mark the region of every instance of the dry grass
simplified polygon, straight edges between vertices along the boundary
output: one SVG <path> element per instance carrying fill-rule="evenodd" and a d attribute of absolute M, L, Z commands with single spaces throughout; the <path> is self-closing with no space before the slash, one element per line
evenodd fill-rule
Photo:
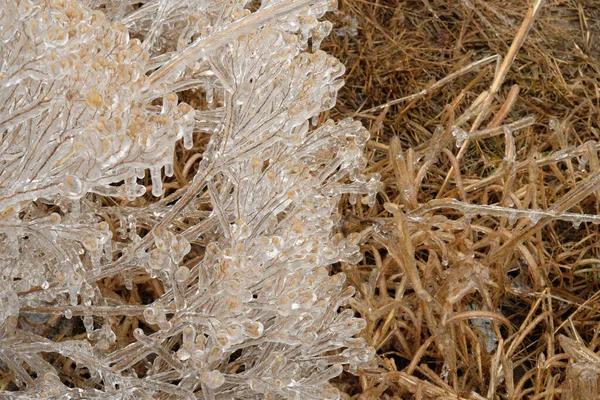
<path fill-rule="evenodd" d="M 386 187 L 375 208 L 345 203 L 345 230 L 364 232 L 363 261 L 359 266 L 340 265 L 359 292 L 351 306 L 369 323 L 362 335 L 377 349 L 379 367 L 361 372 L 358 379 L 347 373 L 336 382 L 348 398 L 373 399 L 385 398 L 554 399 L 598 398 L 599 357 L 595 353 L 600 343 L 600 329 L 598 197 L 600 193 L 598 150 L 599 145 L 600 3 L 590 0 L 549 0 L 537 10 L 526 0 L 411 0 L 344 0 L 335 19 L 337 29 L 355 18 L 359 27 L 357 36 L 332 36 L 325 47 L 347 66 L 346 84 L 330 117 L 352 116 L 361 120 L 373 135 L 369 144 L 370 172 L 379 172 Z M 497 348 L 487 348 L 485 340 L 498 339 Z"/>

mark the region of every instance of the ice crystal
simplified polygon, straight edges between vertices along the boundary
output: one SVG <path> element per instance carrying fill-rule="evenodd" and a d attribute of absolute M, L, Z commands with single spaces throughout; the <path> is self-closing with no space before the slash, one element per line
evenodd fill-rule
<path fill-rule="evenodd" d="M 264 0 L 259 4 L 239 1 L 0 0 L 0 369 L 14 377 L 15 392 L 0 391 L 7 398 L 167 399 L 339 398 L 337 390 L 328 382 L 348 365 L 351 371 L 372 358 L 373 350 L 355 336 L 365 325 L 348 310 L 339 312 L 355 291 L 344 286 L 344 274 L 330 275 L 326 267 L 335 262 L 358 263 L 360 235 L 334 234 L 340 217 L 336 209 L 342 194 L 372 204 L 380 187 L 377 176 L 365 176 L 362 150 L 370 135 L 360 124 L 347 120 L 311 126 L 322 111 L 333 107 L 345 67 L 318 47 L 333 26 L 321 17 L 336 6 L 331 0 Z M 192 179 L 167 197 L 149 204 L 135 201 L 151 186 L 151 195 L 161 197 L 168 193 L 163 177 L 182 176 L 173 166 L 177 142 L 195 152 L 194 139 L 207 138 Z M 43 319 L 50 314 L 81 322 L 87 334 L 62 341 L 26 328 L 23 318 Z M 89 372 L 90 379 L 67 381 L 52 361 L 58 354 Z M 154 279 L 159 295 L 149 305 L 136 301 L 138 280 Z M 180 100 L 182 91 L 201 93 L 205 100 L 194 107 Z M 131 296 L 130 302 L 107 289 L 108 281 L 121 283 Z M 130 332 L 117 340 L 116 332 Z"/>

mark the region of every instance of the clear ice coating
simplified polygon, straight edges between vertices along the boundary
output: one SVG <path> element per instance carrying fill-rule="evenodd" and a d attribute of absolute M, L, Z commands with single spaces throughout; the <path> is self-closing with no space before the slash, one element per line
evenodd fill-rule
<path fill-rule="evenodd" d="M 0 369 L 14 377 L 15 391 L 0 390 L 2 398 L 170 399 L 339 398 L 339 392 L 328 382 L 347 366 L 351 372 L 374 357 L 372 348 L 356 336 L 365 324 L 349 312 L 337 313 L 355 292 L 343 289 L 344 275 L 329 276 L 325 267 L 337 261 L 360 262 L 360 236 L 334 234 L 338 223 L 337 205 L 342 195 L 374 205 L 380 185 L 378 176 L 365 176 L 363 150 L 370 134 L 359 124 L 350 120 L 313 125 L 320 113 L 334 105 L 345 66 L 318 48 L 333 26 L 321 17 L 336 6 L 333 0 L 263 0 L 259 5 L 243 0 L 136 1 L 98 0 L 0 0 Z M 25 313 L 80 321 L 88 334 L 58 342 L 20 327 L 17 320 Z M 107 278 L 133 294 L 141 283 L 154 279 L 156 298 L 149 304 L 111 296 L 100 282 Z M 167 183 L 190 173 L 175 168 L 174 156 L 177 146 L 192 152 L 204 148 L 186 185 L 173 193 Z M 60 355 L 89 372 L 90 378 L 66 383 L 47 357 Z M 203 93 L 206 101 L 194 107 L 179 100 L 181 91 Z M 160 199 L 149 203 L 135 200 L 151 194 Z M 203 145 L 194 147 L 196 138 L 203 137 Z M 125 329 L 125 341 L 115 339 Z"/>

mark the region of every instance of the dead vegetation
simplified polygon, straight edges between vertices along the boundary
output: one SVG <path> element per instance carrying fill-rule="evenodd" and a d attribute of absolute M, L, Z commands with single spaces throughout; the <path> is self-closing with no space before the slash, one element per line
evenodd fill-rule
<path fill-rule="evenodd" d="M 380 172 L 386 189 L 373 209 L 357 204 L 344 203 L 346 233 L 357 231 L 364 233 L 363 260 L 358 266 L 339 265 L 359 291 L 351 306 L 369 323 L 362 335 L 378 350 L 377 368 L 361 371 L 358 378 L 346 373 L 336 382 L 348 398 L 580 399 L 598 397 L 600 328 L 598 199 L 600 195 L 599 149 L 600 3 L 589 0 L 554 0 L 544 1 L 343 0 L 334 19 L 336 29 L 358 26 L 357 35 L 333 35 L 325 48 L 347 66 L 346 83 L 329 117 L 351 116 L 360 119 L 371 132 L 369 172 Z"/>

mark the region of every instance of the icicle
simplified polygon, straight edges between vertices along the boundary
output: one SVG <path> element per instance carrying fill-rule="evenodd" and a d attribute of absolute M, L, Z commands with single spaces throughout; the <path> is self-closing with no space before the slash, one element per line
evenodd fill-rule
<path fill-rule="evenodd" d="M 188 150 L 192 148 L 193 146 L 193 128 L 189 127 L 190 128 L 186 127 L 183 132 L 183 142 L 184 148 Z"/>
<path fill-rule="evenodd" d="M 579 169 L 581 172 L 585 172 L 587 163 L 588 163 L 590 156 L 590 149 L 588 148 L 587 147 L 584 151 L 583 155 L 581 156 L 579 165 Z"/>
<path fill-rule="evenodd" d="M 73 200 L 71 204 L 72 207 L 71 212 L 74 214 L 80 214 L 81 212 L 81 201 L 79 200 Z"/>
<path fill-rule="evenodd" d="M 133 201 L 137 198 L 145 194 L 146 190 L 143 185 L 138 185 L 136 181 L 137 179 L 136 175 L 133 175 L 125 179 L 125 190 L 128 201 Z"/>
<path fill-rule="evenodd" d="M 137 235 L 136 219 L 134 215 L 130 213 L 127 217 L 127 227 L 129 234 L 129 236 L 128 234 L 130 240 L 134 240 L 134 239 Z"/>
<path fill-rule="evenodd" d="M 207 84 L 206 88 L 205 89 L 206 96 L 206 100 L 208 104 L 212 104 L 214 100 L 214 89 L 212 85 L 213 84 Z"/>
<path fill-rule="evenodd" d="M 135 176 L 139 179 L 143 179 L 145 176 L 145 169 L 143 168 L 135 168 L 134 173 L 135 171 Z"/>
<path fill-rule="evenodd" d="M 127 290 L 132 290 L 133 288 L 133 274 L 129 273 L 130 272 L 125 272 L 123 278 L 124 276 L 124 285 Z"/>
<path fill-rule="evenodd" d="M 86 331 L 89 335 L 94 329 L 94 324 L 92 315 L 85 315 L 83 319 L 84 326 L 86 330 Z"/>
<path fill-rule="evenodd" d="M 127 237 L 128 232 L 127 227 L 127 220 L 125 216 L 121 214 L 119 216 L 119 233 L 120 239 L 126 239 Z"/>
<path fill-rule="evenodd" d="M 172 177 L 174 173 L 174 167 L 172 163 L 168 163 L 164 166 L 165 172 L 165 176 L 170 177 Z"/>
<path fill-rule="evenodd" d="M 161 196 L 163 191 L 162 182 L 161 171 L 160 167 L 151 167 L 150 170 L 151 174 L 152 188 L 152 193 L 155 197 L 159 197 Z"/>

